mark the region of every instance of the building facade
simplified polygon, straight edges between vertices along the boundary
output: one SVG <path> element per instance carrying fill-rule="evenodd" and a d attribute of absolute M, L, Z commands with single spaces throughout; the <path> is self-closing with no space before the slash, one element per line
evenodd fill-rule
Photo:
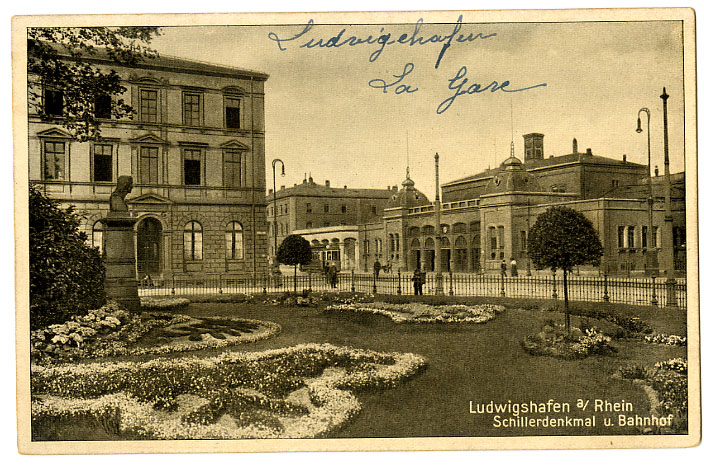
<path fill-rule="evenodd" d="M 126 90 L 120 97 L 137 111 L 133 119 L 114 119 L 110 111 L 115 96 L 102 97 L 95 105 L 103 136 L 99 141 L 78 142 L 62 128 L 63 98 L 61 90 L 48 90 L 30 76 L 30 86 L 42 98 L 29 102 L 29 179 L 48 196 L 66 205 L 73 205 L 84 218 L 83 228 L 95 246 L 102 247 L 103 220 L 109 209 L 108 201 L 119 175 L 133 176 L 134 187 L 126 200 L 132 214 L 136 218 L 135 239 L 138 277 L 154 279 L 195 279 L 244 276 L 263 272 L 266 267 L 264 84 L 268 77 L 265 73 L 159 56 L 126 68 L 99 58 L 89 59 L 95 66 L 118 73 Z M 41 118 L 38 112 L 40 105 L 49 117 Z"/>
<path fill-rule="evenodd" d="M 276 248 L 287 235 L 301 231 L 318 234 L 312 241 L 314 254 L 317 260 L 335 263 L 339 268 L 351 269 L 360 257 L 358 246 L 359 239 L 356 235 L 359 226 L 369 223 L 379 223 L 391 197 L 398 191 L 398 187 L 387 187 L 387 189 L 362 189 L 343 187 L 332 187 L 329 180 L 322 184 L 315 183 L 312 176 L 307 176 L 300 184 L 296 183 L 291 187 L 280 186 L 275 193 L 270 189 L 267 198 L 267 230 L 269 237 L 269 258 L 272 263 L 276 254 Z M 327 237 L 326 233 L 335 233 Z"/>
<path fill-rule="evenodd" d="M 646 248 L 656 246 L 660 266 L 667 253 L 674 256 L 676 270 L 684 270 L 686 253 L 684 173 L 672 175 L 673 247 L 663 252 L 662 230 L 665 225 L 665 185 L 661 175 L 649 179 L 647 166 L 629 162 L 625 155 L 619 159 L 597 156 L 588 147 L 584 153 L 579 151 L 577 141 L 573 139 L 573 152 L 566 155 L 545 157 L 542 133 L 524 134 L 524 162 L 512 155 L 496 168 L 443 184 L 439 231 L 437 226 L 435 209 L 426 196 L 419 192 L 408 174 L 400 190 L 391 196 L 379 222 L 359 224 L 353 237 L 354 226 L 328 227 L 324 230 L 299 229 L 296 233 L 302 234 L 314 245 L 347 236 L 341 252 L 357 252 L 355 267 L 359 271 L 368 271 L 375 259 L 395 270 L 409 271 L 419 268 L 425 271 L 435 271 L 437 262 L 440 270 L 458 272 L 497 272 L 503 263 L 515 259 L 522 273 L 530 273 L 532 268 L 527 252 L 528 231 L 538 216 L 553 205 L 569 206 L 585 215 L 599 233 L 605 252 L 599 271 L 621 274 L 642 273 L 646 271 Z M 651 182 L 653 189 L 653 229 L 650 233 L 649 197 Z M 440 257 L 436 260 L 436 243 L 440 244 Z M 586 265 L 583 270 L 595 269 Z"/>

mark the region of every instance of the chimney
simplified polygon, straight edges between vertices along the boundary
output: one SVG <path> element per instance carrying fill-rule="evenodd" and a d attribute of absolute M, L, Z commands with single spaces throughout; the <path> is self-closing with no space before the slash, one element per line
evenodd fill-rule
<path fill-rule="evenodd" d="M 313 180 L 312 176 L 309 176 L 308 181 L 309 184 L 313 184 Z"/>
<path fill-rule="evenodd" d="M 273 189 L 269 189 L 268 193 L 270 194 L 268 195 L 272 195 L 273 193 Z"/>
<path fill-rule="evenodd" d="M 280 189 L 282 192 L 285 188 L 285 185 L 281 185 Z"/>
<path fill-rule="evenodd" d="M 586 150 L 586 154 L 589 156 L 592 156 L 592 152 L 591 148 L 587 148 Z"/>
<path fill-rule="evenodd" d="M 387 191 L 390 191 L 391 190 L 391 186 L 387 185 Z"/>
<path fill-rule="evenodd" d="M 330 187 L 330 180 L 325 180 L 325 185 L 326 187 Z"/>
<path fill-rule="evenodd" d="M 573 148 L 573 152 L 572 150 L 573 155 L 577 155 L 578 153 L 578 146 L 577 139 L 575 138 L 573 138 L 573 143 L 572 141 Z"/>
<path fill-rule="evenodd" d="M 544 134 L 538 133 L 531 133 L 523 135 L 524 141 L 524 162 L 535 160 L 540 160 L 544 159 L 543 146 L 543 142 Z"/>
<path fill-rule="evenodd" d="M 393 191 L 396 192 L 398 191 L 398 187 L 397 185 L 393 185 L 392 188 Z"/>
<path fill-rule="evenodd" d="M 626 163 L 627 161 L 627 155 L 625 154 L 623 154 L 623 161 L 621 162 Z"/>
<path fill-rule="evenodd" d="M 344 185 L 343 188 L 346 189 L 347 189 L 347 185 Z"/>
<path fill-rule="evenodd" d="M 659 173 L 659 170 L 657 164 L 655 167 L 654 174 L 655 172 L 655 177 L 658 177 Z"/>

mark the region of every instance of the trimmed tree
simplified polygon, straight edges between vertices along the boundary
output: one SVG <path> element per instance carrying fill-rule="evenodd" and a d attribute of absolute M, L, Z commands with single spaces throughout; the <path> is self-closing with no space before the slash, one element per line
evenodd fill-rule
<path fill-rule="evenodd" d="M 530 229 L 528 235 L 528 255 L 537 269 L 549 268 L 553 270 L 562 269 L 566 328 L 570 331 L 570 320 L 568 300 L 567 273 L 572 271 L 574 266 L 590 264 L 596 266 L 600 265 L 603 249 L 599 236 L 592 224 L 583 214 L 567 207 L 556 206 L 539 215 L 535 223 Z"/>
<path fill-rule="evenodd" d="M 289 235 L 282 242 L 277 252 L 277 259 L 279 263 L 286 265 L 290 265 L 294 266 L 294 292 L 296 292 L 297 287 L 296 278 L 298 265 L 302 265 L 310 263 L 312 259 L 312 250 L 310 244 L 306 239 L 299 235 Z"/>
<path fill-rule="evenodd" d="M 80 217 L 74 211 L 72 206 L 64 210 L 58 206 L 57 202 L 44 196 L 34 187 L 30 185 L 29 194 L 29 250 L 30 284 L 30 326 L 32 330 L 67 321 L 74 314 L 84 314 L 90 309 L 97 309 L 105 303 L 104 281 L 105 273 L 99 250 L 87 244 L 87 235 L 79 230 Z"/>

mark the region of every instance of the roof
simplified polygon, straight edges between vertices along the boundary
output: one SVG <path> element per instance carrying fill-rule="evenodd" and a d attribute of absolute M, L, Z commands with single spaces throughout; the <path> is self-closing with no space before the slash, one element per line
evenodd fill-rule
<path fill-rule="evenodd" d="M 346 198 L 356 198 L 381 199 L 386 200 L 397 191 L 386 189 L 350 188 L 341 188 L 318 184 L 314 182 L 306 180 L 304 183 L 285 188 L 282 190 L 277 189 L 276 194 L 277 200 L 285 197 L 298 196 L 321 197 Z M 273 194 L 267 194 L 267 201 L 273 200 Z"/>
<path fill-rule="evenodd" d="M 263 81 L 268 79 L 269 75 L 265 73 L 243 68 L 229 66 L 182 58 L 159 54 L 157 57 L 143 57 L 139 62 L 129 65 L 121 65 L 130 68 L 140 68 L 189 73 L 226 77 L 240 77 L 253 78 L 259 81 Z M 89 62 L 108 64 L 116 64 L 108 55 L 106 48 L 96 48 L 89 54 L 85 54 L 82 59 Z M 50 44 L 59 54 L 64 55 L 67 59 L 71 59 L 67 48 L 60 44 Z"/>
<path fill-rule="evenodd" d="M 541 169 L 564 164 L 573 164 L 582 163 L 596 165 L 603 165 L 616 166 L 630 168 L 645 168 L 647 165 L 640 164 L 607 157 L 600 156 L 589 153 L 570 153 L 570 154 L 535 160 L 531 160 L 524 164 L 529 172 L 534 170 Z M 468 176 L 442 184 L 443 187 L 469 182 L 476 180 L 492 177 L 497 174 L 500 170 L 499 168 L 493 168 Z"/>

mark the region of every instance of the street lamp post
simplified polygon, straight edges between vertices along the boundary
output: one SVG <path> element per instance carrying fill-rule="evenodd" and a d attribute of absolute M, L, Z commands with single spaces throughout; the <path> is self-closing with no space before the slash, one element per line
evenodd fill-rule
<path fill-rule="evenodd" d="M 440 244 L 442 239 L 441 225 L 440 220 L 441 205 L 439 187 L 439 156 L 437 152 L 435 155 L 435 176 L 436 182 L 435 209 L 435 230 L 436 234 L 435 239 L 435 268 L 436 276 L 435 295 L 444 295 L 443 278 L 441 268 L 441 248 Z"/>
<path fill-rule="evenodd" d="M 654 245 L 656 241 L 654 234 L 653 219 L 653 211 L 654 201 L 652 180 L 651 171 L 651 151 L 650 122 L 651 114 L 649 109 L 644 107 L 638 113 L 637 127 L 636 132 L 641 134 L 642 130 L 640 114 L 644 111 L 647 117 L 647 136 L 648 158 L 648 183 L 649 187 L 648 208 L 648 231 L 646 235 L 646 274 L 650 276 L 658 275 L 658 263 L 656 246 Z"/>
<path fill-rule="evenodd" d="M 666 275 L 666 302 L 667 306 L 676 306 L 676 297 L 675 290 L 676 282 L 674 278 L 674 257 L 673 234 L 673 220 L 671 202 L 671 185 L 669 165 L 669 147 L 668 134 L 667 111 L 667 102 L 668 96 L 665 87 L 663 87 L 663 93 L 660 97 L 663 101 L 663 120 L 664 130 L 663 134 L 664 148 L 665 191 L 665 210 L 664 229 L 661 236 L 662 240 L 662 250 L 664 257 L 663 265 Z"/>
<path fill-rule="evenodd" d="M 281 162 L 281 175 L 285 177 L 285 166 L 282 160 L 277 158 L 272 161 L 273 179 L 273 198 L 274 220 L 274 250 L 273 269 L 275 272 L 278 271 L 278 262 L 277 257 L 278 241 L 277 237 L 278 233 L 277 214 L 276 195 L 276 164 Z"/>

